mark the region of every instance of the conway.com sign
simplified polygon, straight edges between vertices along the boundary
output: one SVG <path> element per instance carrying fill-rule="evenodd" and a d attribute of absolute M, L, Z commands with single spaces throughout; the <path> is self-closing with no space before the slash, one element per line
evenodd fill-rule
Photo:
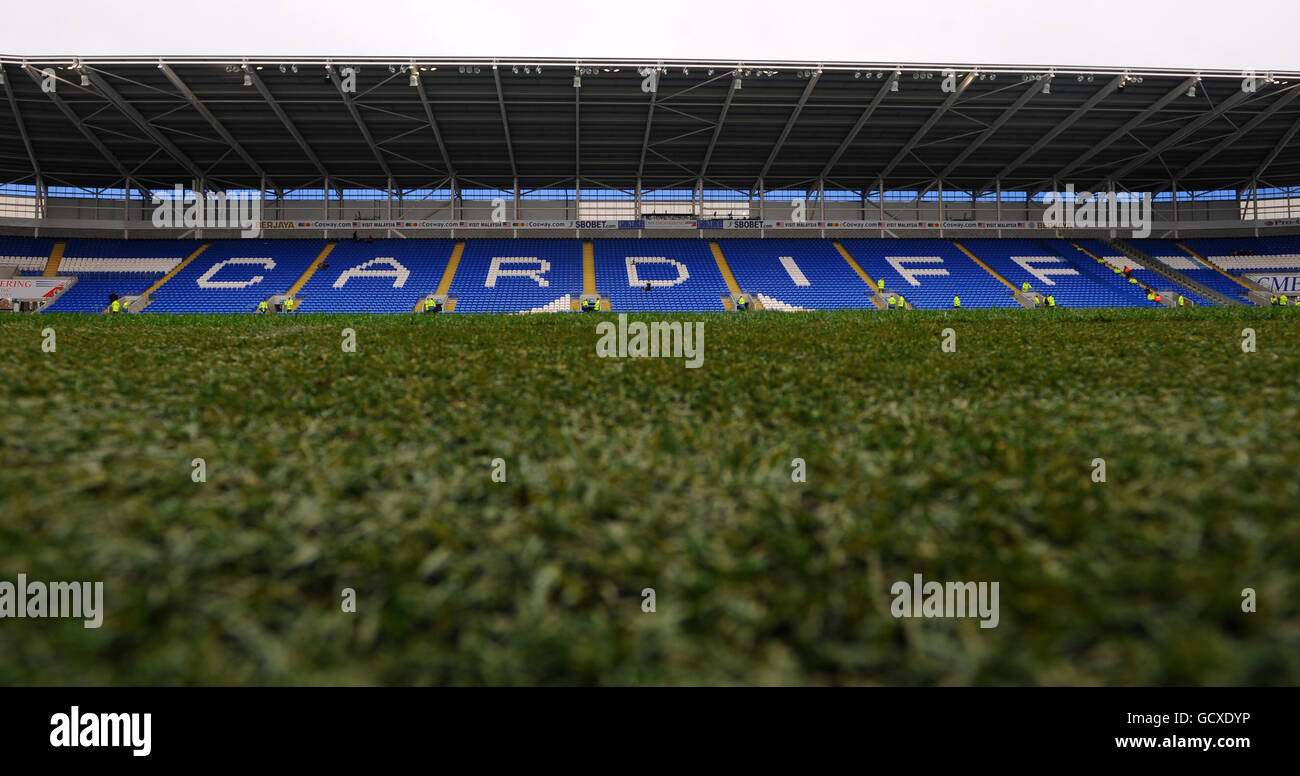
<path fill-rule="evenodd" d="M 30 299 L 53 298 L 63 291 L 68 283 L 68 278 L 14 278 L 12 279 L 0 279 L 0 298 L 19 299 Z"/>

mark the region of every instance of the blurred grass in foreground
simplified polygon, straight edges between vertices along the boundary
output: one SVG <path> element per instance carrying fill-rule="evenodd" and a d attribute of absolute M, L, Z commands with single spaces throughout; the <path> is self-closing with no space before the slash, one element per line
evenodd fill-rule
<path fill-rule="evenodd" d="M 77 620 L 0 620 L 0 684 L 850 683 L 1295 684 L 1300 680 L 1300 479 L 1300 315 L 1291 310 L 1243 309 L 1162 310 L 767 313 L 633 317 L 705 322 L 705 366 L 687 370 L 679 359 L 596 359 L 595 322 L 616 316 L 0 316 L 0 580 L 104 580 L 105 625 L 89 631 Z M 890 584 L 919 572 L 928 580 L 1000 581 L 1001 626 L 984 631 L 972 620 L 899 620 L 889 616 Z M 340 590 L 357 590 L 357 614 L 340 613 Z M 1258 591 L 1258 613 L 1241 613 L 1241 588 Z M 506 459 L 508 483 L 490 482 L 491 459 Z M 642 614 L 640 590 L 655 587 L 658 612 Z M 1258 353 L 1242 354 L 1241 329 L 1257 330 Z M 342 328 L 356 329 L 358 353 L 340 352 Z M 791 483 L 792 458 L 807 460 L 808 483 Z M 957 331 L 957 353 L 940 352 L 941 329 Z M 207 483 L 191 482 L 191 458 L 206 459 Z M 56 329 L 58 352 L 42 353 L 40 330 Z M 1108 483 L 1093 484 L 1091 460 L 1106 459 Z"/>

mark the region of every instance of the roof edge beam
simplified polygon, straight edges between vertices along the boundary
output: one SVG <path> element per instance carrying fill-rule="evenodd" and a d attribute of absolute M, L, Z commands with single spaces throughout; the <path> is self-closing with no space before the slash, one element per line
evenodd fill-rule
<path fill-rule="evenodd" d="M 807 101 L 820 77 L 820 71 L 813 71 L 806 84 L 793 110 L 787 120 L 775 144 L 760 171 L 755 184 L 757 187 L 757 181 L 763 180 L 766 176 L 792 130 Z"/>
<path fill-rule="evenodd" d="M 824 179 L 828 177 L 833 168 L 837 165 L 841 157 L 855 140 L 884 99 L 891 90 L 898 76 L 895 72 L 882 85 L 849 132 L 823 168 L 819 177 Z"/>
<path fill-rule="evenodd" d="M 942 104 L 930 115 L 925 122 L 899 150 L 877 177 L 882 178 L 888 177 L 896 167 L 916 146 L 972 83 L 976 76 L 976 70 L 972 69 Z"/>
<path fill-rule="evenodd" d="M 518 179 L 517 168 L 507 114 L 507 112 L 499 70 L 494 66 L 492 71 L 506 144 L 508 158 L 513 179 Z"/>
<path fill-rule="evenodd" d="M 144 117 L 135 107 L 131 105 L 94 68 L 85 67 L 80 71 L 87 76 L 94 88 L 165 151 L 184 167 L 195 180 L 201 180 L 208 177 L 193 161 Z"/>
<path fill-rule="evenodd" d="M 244 71 L 250 78 L 251 82 L 308 158 L 316 168 L 322 178 L 329 178 L 330 175 L 308 143 L 275 98 L 269 91 L 255 69 L 249 68 Z"/>
<path fill-rule="evenodd" d="M 162 72 L 181 94 L 208 123 L 213 129 L 245 162 L 256 175 L 266 180 L 266 185 L 272 189 L 277 188 L 272 180 L 261 166 L 243 147 L 167 63 L 160 61 L 158 67 Z"/>

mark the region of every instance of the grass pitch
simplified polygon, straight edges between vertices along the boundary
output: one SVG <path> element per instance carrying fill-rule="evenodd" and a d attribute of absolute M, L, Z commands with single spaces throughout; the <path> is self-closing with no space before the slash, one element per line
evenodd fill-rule
<path fill-rule="evenodd" d="M 1300 437 L 1300 315 L 1289 309 L 771 313 L 656 317 L 705 322 L 705 366 L 687 370 L 680 359 L 597 359 L 595 322 L 613 316 L 3 316 L 0 329 L 0 580 L 104 580 L 104 627 L 85 630 L 80 620 L 0 620 L 0 684 L 888 683 L 1295 684 L 1300 680 Z M 928 580 L 999 581 L 1000 626 L 981 630 L 974 619 L 894 619 L 889 587 L 918 573 Z M 1258 353 L 1242 353 L 1242 328 L 1256 330 Z M 792 458 L 806 460 L 807 483 L 791 482 Z M 341 352 L 343 328 L 356 329 L 357 353 Z M 641 590 L 655 588 L 658 611 L 643 614 Z M 43 327 L 56 330 L 57 352 L 41 352 Z M 1244 587 L 1257 591 L 1258 612 L 1241 611 Z M 1093 458 L 1106 459 L 1107 483 L 1092 482 Z M 356 590 L 356 613 L 341 612 L 342 589 Z M 491 459 L 505 459 L 507 482 L 493 483 Z M 207 482 L 191 481 L 193 458 L 205 458 Z M 956 353 L 941 352 L 943 327 L 956 332 Z"/>

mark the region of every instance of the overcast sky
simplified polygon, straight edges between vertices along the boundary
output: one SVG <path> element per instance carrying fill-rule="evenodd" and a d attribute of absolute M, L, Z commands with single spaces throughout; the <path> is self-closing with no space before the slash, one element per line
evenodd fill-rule
<path fill-rule="evenodd" d="M 997 0 L 915 0 L 885 4 L 860 0 L 693 2 L 471 0 L 455 3 L 408 0 L 212 0 L 65 0 L 54 5 L 13 0 L 3 10 L 0 53 L 15 55 L 317 55 L 772 59 L 1264 69 L 1300 69 L 1300 0 L 1255 0 L 1239 3 L 1205 0 L 1102 0 L 1038 2 Z"/>

